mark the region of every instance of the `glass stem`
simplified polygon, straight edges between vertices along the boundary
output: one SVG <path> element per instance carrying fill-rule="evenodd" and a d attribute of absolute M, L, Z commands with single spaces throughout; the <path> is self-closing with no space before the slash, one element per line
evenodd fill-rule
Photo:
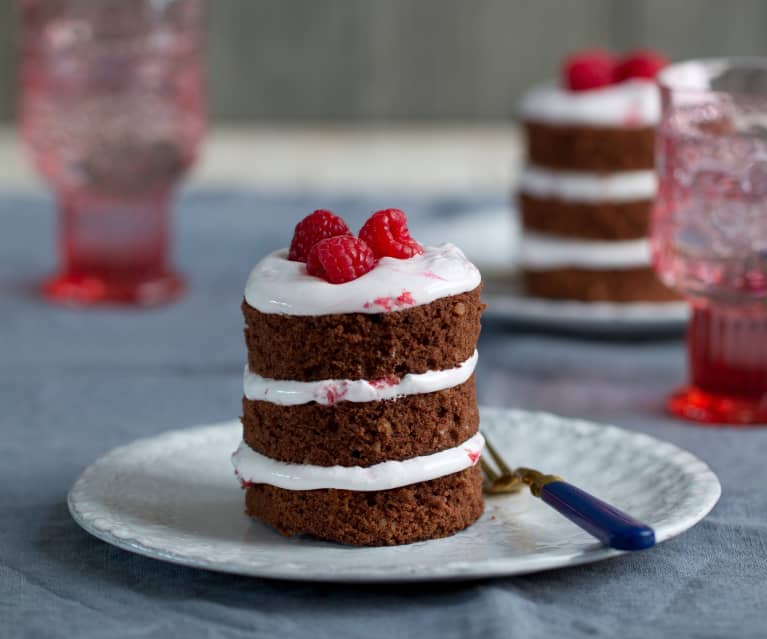
<path fill-rule="evenodd" d="M 170 189 L 163 189 L 147 195 L 126 197 L 79 191 L 59 194 L 60 232 L 59 236 L 63 271 L 73 277 L 95 278 L 109 282 L 147 280 L 161 276 L 167 271 L 168 261 L 170 206 Z"/>
<path fill-rule="evenodd" d="M 688 346 L 690 370 L 693 385 L 703 391 L 720 395 L 745 397 L 759 400 L 767 396 L 767 309 L 759 307 L 746 308 L 719 306 L 712 304 L 694 306 L 693 315 L 688 330 Z"/>

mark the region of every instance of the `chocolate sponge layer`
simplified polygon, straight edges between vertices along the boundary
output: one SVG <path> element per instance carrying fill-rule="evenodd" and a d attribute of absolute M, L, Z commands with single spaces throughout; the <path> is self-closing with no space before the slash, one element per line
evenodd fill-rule
<path fill-rule="evenodd" d="M 564 268 L 535 271 L 527 270 L 523 272 L 523 279 L 527 293 L 535 297 L 589 301 L 634 302 L 645 301 L 671 301 L 679 299 L 678 295 L 659 281 L 651 267 L 642 267 L 622 270 L 592 270 L 576 268 Z"/>
<path fill-rule="evenodd" d="M 625 202 L 575 202 L 552 198 L 540 198 L 520 193 L 518 198 L 523 226 L 527 229 L 549 234 L 580 239 L 609 240 L 626 240 L 647 237 L 649 230 L 649 222 L 652 200 L 640 200 Z"/>
<path fill-rule="evenodd" d="M 243 302 L 242 307 L 246 325 L 245 334 L 250 369 L 263 377 L 304 381 L 327 379 L 379 379 L 384 377 L 452 368 L 468 359 L 475 349 L 480 330 L 480 316 L 484 306 L 480 300 L 481 285 L 474 290 L 403 310 L 376 314 L 353 313 L 316 316 L 299 316 L 262 313 Z"/>
<path fill-rule="evenodd" d="M 368 466 L 390 460 L 402 460 L 432 453 L 459 445 L 477 432 L 479 423 L 474 376 L 459 386 L 432 393 L 405 396 L 397 399 L 359 403 L 344 401 L 328 406 L 312 403 L 294 406 L 284 406 L 243 398 L 243 438 L 250 447 L 268 457 L 282 461 L 327 466 Z"/>
<path fill-rule="evenodd" d="M 291 491 L 263 484 L 250 485 L 246 490 L 246 511 L 248 515 L 259 518 L 285 536 L 306 535 L 353 545 L 374 546 L 402 544 L 448 536 L 470 525 L 480 517 L 484 509 L 479 466 L 474 466 L 466 470 L 433 480 L 384 491 L 363 492 L 329 489 L 306 491 Z"/>
<path fill-rule="evenodd" d="M 557 126 L 535 122 L 525 122 L 528 148 L 528 158 L 530 163 L 543 167 L 573 171 L 598 171 L 609 172 L 648 169 L 654 169 L 655 127 L 594 127 L 578 125 Z"/>

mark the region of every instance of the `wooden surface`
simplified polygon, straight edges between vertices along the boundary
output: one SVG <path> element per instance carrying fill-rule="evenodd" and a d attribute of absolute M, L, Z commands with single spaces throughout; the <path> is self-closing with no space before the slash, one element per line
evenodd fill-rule
<path fill-rule="evenodd" d="M 279 126 L 215 126 L 206 140 L 200 162 L 190 176 L 191 186 L 220 187 L 239 187 L 263 191 L 348 193 L 389 192 L 393 194 L 472 195 L 508 195 L 518 169 L 521 152 L 520 137 L 515 127 L 508 125 L 448 124 L 427 126 L 416 122 L 369 126 L 286 124 Z M 0 127 L 0 189 L 41 189 L 46 188 L 33 170 L 15 131 L 9 127 Z"/>
<path fill-rule="evenodd" d="M 767 2 L 758 0 L 522 0 L 294 0 L 210 0 L 209 18 L 210 99 L 213 113 L 219 119 L 305 120 L 310 119 L 350 120 L 435 118 L 446 119 L 507 119 L 517 98 L 526 87 L 554 74 L 564 53 L 580 47 L 597 45 L 623 49 L 643 43 L 661 48 L 675 59 L 707 55 L 766 55 Z M 10 118 L 14 101 L 15 1 L 0 0 L 0 117 Z"/>

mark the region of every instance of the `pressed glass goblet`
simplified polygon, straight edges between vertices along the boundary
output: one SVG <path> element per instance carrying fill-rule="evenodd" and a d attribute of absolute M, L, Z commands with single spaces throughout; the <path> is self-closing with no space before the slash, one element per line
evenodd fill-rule
<path fill-rule="evenodd" d="M 682 292 L 693 306 L 687 337 L 690 384 L 671 395 L 667 408 L 677 416 L 705 423 L 757 424 L 767 422 L 767 59 L 737 58 L 685 62 L 668 67 L 658 76 L 662 99 L 662 118 L 658 131 L 657 163 L 659 175 L 659 195 L 654 208 L 652 230 L 654 266 L 664 282 Z"/>
<path fill-rule="evenodd" d="M 202 29 L 204 20 L 202 0 L 20 0 L 23 34 L 21 64 L 21 130 L 37 167 L 56 192 L 59 212 L 60 271 L 43 284 L 43 295 L 53 301 L 85 305 L 100 303 L 157 304 L 177 297 L 183 290 L 183 279 L 170 265 L 170 203 L 175 186 L 195 160 L 206 120 L 203 79 Z"/>

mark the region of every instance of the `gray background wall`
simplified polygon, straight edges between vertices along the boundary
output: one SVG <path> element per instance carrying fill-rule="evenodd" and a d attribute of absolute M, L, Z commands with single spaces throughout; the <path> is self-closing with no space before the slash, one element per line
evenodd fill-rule
<path fill-rule="evenodd" d="M 767 0 L 209 0 L 209 38 L 210 102 L 213 115 L 220 120 L 265 119 L 272 120 L 311 119 L 376 120 L 387 119 L 495 119 L 507 117 L 516 98 L 525 87 L 555 73 L 562 55 L 582 46 L 605 46 L 621 50 L 638 45 L 658 47 L 675 60 L 702 55 L 767 55 Z M 0 0 L 0 120 L 13 117 L 15 46 L 18 28 L 13 0 Z"/>

